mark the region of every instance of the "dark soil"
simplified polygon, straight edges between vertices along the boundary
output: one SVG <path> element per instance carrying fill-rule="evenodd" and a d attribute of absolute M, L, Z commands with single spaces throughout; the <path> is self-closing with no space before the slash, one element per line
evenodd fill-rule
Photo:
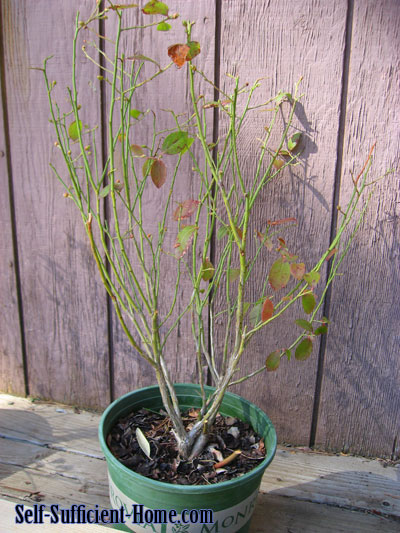
<path fill-rule="evenodd" d="M 202 453 L 191 461 L 185 461 L 179 460 L 176 442 L 172 432 L 172 424 L 166 415 L 142 409 L 119 420 L 108 435 L 107 444 L 114 456 L 125 466 L 141 475 L 163 482 L 185 485 L 195 485 L 212 484 L 232 479 L 249 471 L 258 465 L 265 457 L 264 441 L 255 433 L 250 425 L 235 418 L 218 415 L 209 436 L 209 441 Z M 141 429 L 150 444 L 150 459 L 143 453 L 136 439 L 136 427 Z M 198 411 L 193 409 L 184 414 L 184 422 L 187 430 L 197 419 Z M 232 462 L 219 468 L 218 463 L 236 450 L 240 450 Z"/>

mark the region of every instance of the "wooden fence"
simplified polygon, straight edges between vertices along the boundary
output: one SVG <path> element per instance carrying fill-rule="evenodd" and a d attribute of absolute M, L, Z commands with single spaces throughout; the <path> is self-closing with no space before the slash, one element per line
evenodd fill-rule
<path fill-rule="evenodd" d="M 400 4 L 399 0 L 170 0 L 170 7 L 185 19 L 196 20 L 195 33 L 203 48 L 197 63 L 212 78 L 223 80 L 226 72 L 240 76 L 243 82 L 263 78 L 263 100 L 281 90 L 290 90 L 302 75 L 305 96 L 295 123 L 305 132 L 306 142 L 300 165 L 287 174 L 258 214 L 261 221 L 293 215 L 300 221 L 288 238 L 295 243 L 305 236 L 307 262 L 311 264 L 326 247 L 336 220 L 336 206 L 345 200 L 352 186 L 351 174 L 360 171 L 372 145 L 376 142 L 373 172 L 375 179 L 392 167 L 396 172 L 378 187 L 360 231 L 327 300 L 323 311 L 331 319 L 330 332 L 307 362 L 285 361 L 277 373 L 263 373 L 235 390 L 265 408 L 276 426 L 280 441 L 366 455 L 398 457 L 400 446 L 400 234 L 399 215 Z M 2 0 L 1 6 L 0 209 L 0 387 L 3 391 L 92 407 L 104 407 L 112 399 L 136 387 L 155 383 L 151 372 L 128 347 L 100 285 L 82 224 L 48 167 L 57 157 L 45 88 L 38 68 L 45 57 L 53 53 L 52 74 L 61 87 L 69 81 L 71 62 L 71 41 L 77 8 L 87 13 L 94 3 L 88 0 Z M 187 101 L 184 70 L 155 84 L 148 98 L 155 107 L 171 107 Z M 193 380 L 195 367 L 185 353 L 190 349 L 189 332 L 183 331 L 171 345 L 168 362 L 176 381 Z M 246 363 L 248 370 L 258 368 L 268 353 L 291 338 L 293 325 L 288 323 L 257 340 Z M 253 151 L 263 118 L 261 112 L 257 119 L 248 123 L 241 156 L 250 173 L 254 167 Z M 90 92 L 89 114 L 100 117 L 101 93 L 94 86 L 81 89 Z M 179 22 L 169 34 L 152 36 L 161 40 L 160 49 L 183 39 Z M 192 185 L 189 169 L 181 174 L 182 190 Z M 149 204 L 149 217 L 157 206 L 155 200 Z"/>

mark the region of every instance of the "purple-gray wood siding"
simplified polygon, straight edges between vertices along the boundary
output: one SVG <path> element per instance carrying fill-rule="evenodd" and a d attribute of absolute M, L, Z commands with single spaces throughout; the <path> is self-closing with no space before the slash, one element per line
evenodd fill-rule
<path fill-rule="evenodd" d="M 400 196 L 399 192 L 400 74 L 400 2 L 396 0 L 297 0 L 169 0 L 171 10 L 197 22 L 194 31 L 203 48 L 197 62 L 210 78 L 224 84 L 226 71 L 239 76 L 243 82 L 265 77 L 260 102 L 282 89 L 289 90 L 302 75 L 303 106 L 295 119 L 308 138 L 300 164 L 284 183 L 273 186 L 255 217 L 260 221 L 294 216 L 300 221 L 289 237 L 292 243 L 306 241 L 305 261 L 310 265 L 326 247 L 336 220 L 337 205 L 344 203 L 352 185 L 351 175 L 359 173 L 372 145 L 376 141 L 372 178 L 377 178 L 389 168 L 396 169 L 392 177 L 379 184 L 368 214 L 325 304 L 324 312 L 331 320 L 330 332 L 307 362 L 286 361 L 277 372 L 259 375 L 255 381 L 247 381 L 234 390 L 263 407 L 276 425 L 280 441 L 373 456 L 398 457 L 400 445 Z M 0 209 L 0 390 L 91 407 L 105 407 L 112 397 L 155 381 L 150 370 L 128 346 L 112 312 L 98 277 L 82 224 L 51 173 L 48 163 L 60 161 L 49 118 L 47 97 L 40 72 L 29 67 L 40 67 L 45 56 L 54 54 L 50 72 L 62 87 L 70 76 L 72 32 L 77 9 L 87 13 L 94 3 L 88 0 L 3 0 L 1 4 Z M 184 68 L 178 82 L 174 71 L 156 81 L 147 96 L 155 108 L 184 107 L 188 99 Z M 176 381 L 194 380 L 195 368 L 190 353 L 190 330 L 184 327 L 169 345 L 168 362 Z M 257 339 L 246 361 L 246 371 L 258 368 L 268 353 L 290 338 L 292 322 L 288 320 Z M 264 125 L 262 115 L 246 124 L 241 156 L 248 174 L 255 168 L 254 140 Z M 189 164 L 182 171 L 175 201 L 183 201 L 186 190 L 196 186 Z M 88 119 L 100 116 L 100 93 L 93 91 L 86 110 Z M 160 51 L 182 38 L 178 23 L 171 34 L 160 35 Z M 151 219 L 157 201 L 149 199 L 148 212 Z M 256 297 L 260 284 L 256 279 L 251 289 Z M 111 32 L 110 22 L 105 23 L 105 32 Z M 170 286 L 166 269 L 165 291 Z M 87 65 L 96 79 L 95 66 Z"/>

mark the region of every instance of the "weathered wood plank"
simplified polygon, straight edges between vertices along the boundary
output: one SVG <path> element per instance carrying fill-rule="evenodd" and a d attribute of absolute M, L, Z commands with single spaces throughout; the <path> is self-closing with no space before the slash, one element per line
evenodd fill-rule
<path fill-rule="evenodd" d="M 100 406 L 108 403 L 107 320 L 104 309 L 105 296 L 97 281 L 95 264 L 90 255 L 90 247 L 80 218 L 71 202 L 63 197 L 63 190 L 49 167 L 49 160 L 64 174 L 63 162 L 59 150 L 53 146 L 54 132 L 50 123 L 47 97 L 42 74 L 30 67 L 40 67 L 45 56 L 54 55 L 49 67 L 51 79 L 56 79 L 61 87 L 71 84 L 72 40 L 76 10 L 80 7 L 88 11 L 94 6 L 91 1 L 56 2 L 49 10 L 49 2 L 45 0 L 32 3 L 19 0 L 2 2 L 4 28 L 5 65 L 10 123 L 11 156 L 14 184 L 18 247 L 20 260 L 27 352 L 29 388 L 32 395 L 89 406 Z M 83 111 L 85 121 L 95 123 L 99 114 L 99 99 L 90 87 L 79 82 L 79 91 L 91 95 Z M 65 90 L 55 87 L 63 111 L 70 111 Z M 90 63 L 87 68 L 95 79 L 96 73 Z"/>
<path fill-rule="evenodd" d="M 352 33 L 342 180 L 340 201 L 344 204 L 352 186 L 351 172 L 357 175 L 361 170 L 372 143 L 377 142 L 370 179 L 376 179 L 391 167 L 396 173 L 377 186 L 363 226 L 342 269 L 345 275 L 335 280 L 331 310 L 332 327 L 328 339 L 316 443 L 324 448 L 348 451 L 367 456 L 400 456 L 400 362 L 399 358 L 400 282 L 398 267 L 400 234 L 399 225 L 400 202 L 398 176 L 400 158 L 399 135 L 399 118 L 400 94 L 398 88 L 398 70 L 400 62 L 400 4 L 395 1 L 380 1 L 374 2 L 355 2 Z"/>
<path fill-rule="evenodd" d="M 298 533 L 326 533 L 374 533 L 378 532 L 393 533 L 398 532 L 398 523 L 387 518 L 329 506 L 302 502 L 285 497 L 278 497 L 271 493 L 267 494 L 261 493 L 258 498 L 250 529 L 251 533 Z"/>
<path fill-rule="evenodd" d="M 29 401 L 2 394 L 0 398 L 0 467 L 4 475 L 0 485 L 3 495 L 19 496 L 18 492 L 23 489 L 29 494 L 37 489 L 44 493 L 44 502 L 57 502 L 58 493 L 62 495 L 62 502 L 79 499 L 75 492 L 81 492 L 82 503 L 92 503 L 91 486 L 103 487 L 103 492 L 98 492 L 102 499 L 96 503 L 107 506 L 104 502 L 107 496 L 106 466 L 97 441 L 98 414 L 83 412 L 77 414 L 67 407 L 48 404 L 29 404 Z M 274 497 L 280 496 L 287 499 L 339 507 L 362 511 L 373 511 L 400 519 L 400 507 L 399 466 L 388 466 L 382 461 L 349 456 L 316 453 L 293 449 L 279 448 L 275 458 L 264 474 L 260 490 Z M 61 488 L 65 480 L 69 489 L 58 490 L 56 485 L 48 486 L 43 482 L 45 475 L 58 479 Z M 33 488 L 24 484 L 28 478 L 36 483 Z M 90 487 L 88 499 L 82 487 Z M 10 424 L 10 413 L 14 413 L 14 425 Z M 65 414 L 56 410 L 64 409 Z M 39 436 L 33 429 L 38 428 Z M 8 403 L 14 401 L 13 406 Z"/>
<path fill-rule="evenodd" d="M 335 456 L 280 448 L 274 460 L 264 475 L 251 529 L 254 532 L 282 533 L 288 531 L 312 531 L 318 533 L 324 531 L 358 533 L 381 531 L 396 532 L 400 515 L 400 491 L 398 483 L 398 467 L 385 466 L 379 461 L 347 456 Z M 0 453 L 0 497 L 17 503 L 32 504 L 39 500 L 46 505 L 57 503 L 65 507 L 82 503 L 91 508 L 97 505 L 101 508 L 109 508 L 105 460 L 94 456 L 93 451 L 97 449 L 97 428 L 99 415 L 86 412 L 77 413 L 65 406 L 50 404 L 33 404 L 28 400 L 2 395 L 0 399 Z M 10 427 L 7 411 L 14 411 L 14 426 Z M 44 432 L 42 437 L 33 433 L 34 425 Z M 376 513 L 384 513 L 393 518 L 377 516 Z M 67 413 L 56 412 L 63 408 Z M 10 524 L 2 522 L 3 528 Z M 69 442 L 67 435 L 73 436 Z"/>
<path fill-rule="evenodd" d="M 278 235 L 284 237 L 290 250 L 311 268 L 328 245 L 332 208 L 342 71 L 347 2 L 313 2 L 312 9 L 308 1 L 296 2 L 296 7 L 290 2 L 273 1 L 265 2 L 235 0 L 222 3 L 221 56 L 221 73 L 240 75 L 241 83 L 252 82 L 257 78 L 265 78 L 254 103 L 262 103 L 282 90 L 292 92 L 297 81 L 304 76 L 300 87 L 305 96 L 297 111 L 294 126 L 304 132 L 304 150 L 300 157 L 301 164 L 291 170 L 286 169 L 277 181 L 267 185 L 254 212 L 251 229 L 264 230 L 268 221 L 294 217 L 299 221 L 296 227 L 280 231 Z M 318 346 L 315 342 L 313 357 L 305 363 L 284 360 L 277 372 L 259 375 L 253 380 L 244 383 L 236 390 L 265 409 L 275 424 L 280 442 L 309 443 L 317 365 Z M 263 365 L 268 354 L 274 350 L 288 347 L 297 337 L 297 328 L 293 321 L 304 314 L 299 306 L 289 316 L 270 327 L 252 341 L 247 358 L 241 362 L 242 370 L 247 372 Z M 244 125 L 244 130 L 239 140 L 239 156 L 244 163 L 244 175 L 250 179 L 255 172 L 260 141 L 265 135 L 264 127 L 269 123 L 268 112 L 253 113 Z M 267 252 L 255 273 L 250 290 L 249 301 L 257 301 L 270 266 L 279 255 Z M 248 251 L 254 251 L 255 244 L 251 243 Z M 269 148 L 275 148 L 276 137 Z"/>
<path fill-rule="evenodd" d="M 382 462 L 350 456 L 321 454 L 287 449 L 278 449 L 276 456 L 264 475 L 261 486 L 261 490 L 270 494 L 284 496 L 298 500 L 331 505 L 350 509 L 369 510 L 395 517 L 400 518 L 400 489 L 398 481 L 400 468 L 388 466 Z"/>
<path fill-rule="evenodd" d="M 6 395 L 0 395 L 0 435 L 6 437 L 27 442 L 33 444 L 75 453 L 82 453 L 98 458 L 103 457 L 97 437 L 99 414 L 85 411 L 76 412 L 72 409 L 63 405 L 40 403 L 33 403 L 29 400 Z"/>
<path fill-rule="evenodd" d="M 214 0 L 198 1 L 173 0 L 170 4 L 170 11 L 179 13 L 179 20 L 172 23 L 172 29 L 166 33 L 157 32 L 155 28 L 139 32 L 135 31 L 123 36 L 125 46 L 124 50 L 127 57 L 140 53 L 157 60 L 163 67 L 170 62 L 167 53 L 168 45 L 186 41 L 182 20 L 197 20 L 192 37 L 201 42 L 202 52 L 196 59 L 196 64 L 213 78 L 215 18 Z M 172 115 L 164 110 L 173 108 L 176 113 L 189 113 L 189 92 L 186 68 L 178 69 L 173 65 L 169 70 L 136 92 L 134 98 L 134 107 L 143 111 L 150 109 L 155 112 L 157 119 L 157 131 L 177 128 Z M 176 282 L 177 260 L 169 255 L 174 253 L 174 245 L 177 233 L 177 224 L 171 217 L 178 203 L 190 198 L 197 198 L 198 179 L 196 173 L 192 170 L 193 162 L 186 153 L 177 176 L 172 202 L 166 223 L 167 235 L 163 248 L 165 252 L 161 260 L 160 319 L 167 313 L 172 302 Z M 115 397 L 138 387 L 156 383 L 153 369 L 136 354 L 130 345 L 115 317 L 113 327 L 114 369 Z M 167 341 L 165 352 L 165 358 L 173 380 L 192 382 L 196 375 L 196 367 L 190 321 L 190 316 L 186 315 Z M 159 190 L 149 181 L 143 197 L 144 209 L 143 222 L 147 234 L 158 234 L 158 224 L 161 220 L 163 204 L 169 193 L 169 186 L 178 157 L 165 155 L 162 160 L 167 166 L 167 184 Z M 185 283 L 186 270 L 182 267 L 181 285 L 178 293 L 175 311 L 162 330 L 163 335 L 188 303 L 192 293 L 190 283 Z M 133 129 L 134 143 L 151 145 L 152 133 L 152 115 L 150 114 Z M 126 25 L 147 24 L 153 21 L 154 17 L 143 15 L 140 11 L 133 9 L 127 12 Z M 148 63 L 143 67 L 143 80 L 155 72 L 154 65 Z M 106 23 L 106 35 L 112 35 L 111 16 Z M 212 94 L 212 89 L 205 87 L 201 89 L 204 94 Z M 140 173 L 143 161 L 139 160 L 137 167 Z M 137 264 L 136 273 L 140 268 Z M 196 155 L 200 152 L 195 150 Z"/>
<path fill-rule="evenodd" d="M 4 119 L 2 102 L 0 102 L 0 223 L 0 332 L 0 390 L 10 393 L 19 394 L 25 394 L 25 386 L 19 318 L 15 269 L 15 262 L 12 238 L 12 228 L 10 207 L 9 180 L 7 164 L 7 156 Z M 0 83 L 4 84 L 3 78 Z"/>

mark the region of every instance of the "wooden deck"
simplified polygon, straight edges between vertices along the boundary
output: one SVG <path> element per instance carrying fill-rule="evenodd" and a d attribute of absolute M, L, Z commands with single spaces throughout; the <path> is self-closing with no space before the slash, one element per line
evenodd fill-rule
<path fill-rule="evenodd" d="M 7 395 L 0 395 L 0 526 L 2 533 L 33 531 L 65 531 L 76 533 L 87 529 L 93 533 L 105 530 L 95 526 L 24 526 L 15 524 L 14 502 L 28 505 L 40 502 L 46 504 L 58 503 L 64 507 L 80 503 L 93 507 L 109 508 L 106 465 L 97 440 L 97 429 L 99 414 L 83 411 L 58 404 L 42 403 Z M 280 447 L 274 460 L 265 473 L 251 529 L 252 533 L 314 533 L 331 532 L 372 533 L 400 531 L 400 464 L 392 464 L 382 461 L 342 455 L 330 455 L 312 452 L 306 449 Z"/>

